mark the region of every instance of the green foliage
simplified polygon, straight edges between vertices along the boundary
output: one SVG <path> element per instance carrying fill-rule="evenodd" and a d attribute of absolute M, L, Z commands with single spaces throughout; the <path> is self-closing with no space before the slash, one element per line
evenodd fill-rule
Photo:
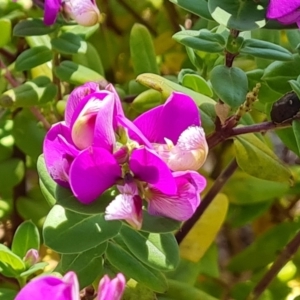
<path fill-rule="evenodd" d="M 82 252 L 90 249 L 104 242 L 118 234 L 122 223 L 118 221 L 113 221 L 107 222 L 102 214 L 86 215 L 73 212 L 65 209 L 59 205 L 55 205 L 49 213 L 44 223 L 43 234 L 45 244 L 60 253 L 69 254 Z M 84 236 L 81 235 L 82 232 L 85 232 Z M 79 235 L 82 238 L 78 239 Z"/>
<path fill-rule="evenodd" d="M 255 287 L 280 259 L 288 263 L 263 291 L 259 299 L 266 300 L 296 299 L 298 291 L 293 287 L 299 285 L 299 252 L 291 259 L 285 247 L 299 232 L 300 169 L 298 163 L 300 152 L 300 130 L 299 115 L 296 111 L 292 119 L 276 124 L 269 121 L 273 103 L 292 90 L 300 97 L 300 34 L 296 24 L 282 24 L 275 20 L 266 20 L 266 14 L 269 1 L 239 0 L 97 1 L 101 12 L 100 23 L 89 27 L 78 25 L 66 15 L 63 6 L 54 26 L 46 26 L 42 19 L 43 11 L 37 7 L 28 7 L 24 1 L 3 0 L 0 4 L 0 202 L 1 233 L 0 256 L 0 300 L 14 299 L 18 288 L 33 278 L 54 272 L 63 275 L 70 271 L 76 272 L 81 290 L 91 285 L 96 288 L 101 277 L 108 272 L 111 278 L 121 271 L 129 282 L 123 299 L 190 299 L 213 300 L 224 298 L 247 299 Z M 56 183 L 50 175 L 43 157 L 43 141 L 51 125 L 64 120 L 64 114 L 71 94 L 75 87 L 90 81 L 97 82 L 102 90 L 111 82 L 119 94 L 125 114 L 130 120 L 165 103 L 173 91 L 189 95 L 198 107 L 209 150 L 208 161 L 198 171 L 207 179 L 207 187 L 201 194 L 197 220 L 182 222 L 148 213 L 147 201 L 143 201 L 143 222 L 140 231 L 133 228 L 125 221 L 105 221 L 105 209 L 120 193 L 115 185 L 89 205 L 81 203 L 73 194 L 71 190 Z M 39 250 L 40 262 L 30 265 L 23 259 L 29 249 Z M 122 138 L 122 126 L 114 124 L 117 142 Z M 116 183 L 122 186 L 124 174 L 128 172 L 128 166 L 122 164 L 122 176 Z M 142 196 L 148 192 L 146 183 L 140 181 L 139 190 Z M 63 146 L 71 141 L 61 135 L 57 138 Z M 83 118 L 92 116 L 96 107 L 91 107 Z M 166 151 L 174 146 L 166 139 Z M 193 226 L 187 233 L 186 225 L 194 221 Z M 180 235 L 185 235 L 178 246 L 175 236 L 180 240 Z M 189 147 L 188 151 L 197 156 L 198 152 Z M 119 146 L 118 142 L 113 150 L 114 155 Z M 136 145 L 130 145 L 129 155 Z M 186 139 L 197 144 L 198 140 Z M 87 96 L 84 91 L 79 98 Z"/>

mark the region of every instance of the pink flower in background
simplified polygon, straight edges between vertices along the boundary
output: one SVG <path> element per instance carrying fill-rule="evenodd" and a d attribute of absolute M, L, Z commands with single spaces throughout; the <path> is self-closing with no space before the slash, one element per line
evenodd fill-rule
<path fill-rule="evenodd" d="M 54 24 L 60 11 L 62 11 L 69 17 L 73 18 L 79 25 L 86 26 L 92 26 L 99 23 L 100 13 L 95 0 L 64 0 L 66 1 L 58 0 L 45 0 L 44 7 L 44 23 L 49 26 Z"/>
<path fill-rule="evenodd" d="M 63 300 L 80 300 L 79 291 L 79 286 L 77 277 L 74 272 L 67 272 L 64 277 L 60 278 L 50 275 L 42 276 L 35 278 L 25 285 L 17 295 L 15 300 Z"/>
<path fill-rule="evenodd" d="M 279 22 L 285 24 L 290 24 L 297 23 L 297 24 L 300 29 L 300 0 L 270 0 L 267 10 L 267 18 L 271 19 L 275 19 Z"/>
<path fill-rule="evenodd" d="M 120 300 L 122 296 L 125 289 L 126 280 L 123 274 L 122 273 L 118 273 L 115 278 L 111 280 L 106 274 L 101 280 L 99 284 L 98 291 L 97 300 Z"/>
<path fill-rule="evenodd" d="M 61 278 L 52 275 L 48 275 L 42 276 L 35 278 L 25 285 L 17 295 L 15 299 L 16 300 L 80 300 L 79 285 L 76 273 L 70 271 Z M 125 289 L 126 280 L 123 274 L 119 273 L 115 278 L 111 280 L 106 274 L 101 280 L 98 287 L 98 292 L 96 300 L 120 300 L 122 296 Z"/>

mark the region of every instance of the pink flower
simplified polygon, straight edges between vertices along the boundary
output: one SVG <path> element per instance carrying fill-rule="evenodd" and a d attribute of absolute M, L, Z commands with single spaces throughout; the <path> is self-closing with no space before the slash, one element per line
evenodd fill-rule
<path fill-rule="evenodd" d="M 271 19 L 275 19 L 279 22 L 283 24 L 290 24 L 297 23 L 297 24 L 300 29 L 300 0 L 270 0 L 267 10 L 267 18 Z"/>
<path fill-rule="evenodd" d="M 70 271 L 61 278 L 52 275 L 48 275 L 42 276 L 35 278 L 25 285 L 17 295 L 15 299 L 16 300 L 80 300 L 79 285 L 76 273 Z M 102 278 L 99 284 L 98 290 L 98 294 L 96 300 L 120 300 L 122 296 L 125 289 L 126 280 L 123 274 L 119 273 L 114 279 L 110 280 L 108 276 L 106 275 Z"/>

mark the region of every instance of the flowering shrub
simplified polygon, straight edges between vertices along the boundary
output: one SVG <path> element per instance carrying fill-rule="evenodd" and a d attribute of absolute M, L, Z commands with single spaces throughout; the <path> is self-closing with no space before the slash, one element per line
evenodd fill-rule
<path fill-rule="evenodd" d="M 295 299 L 299 297 L 298 282 L 300 234 L 299 229 L 299 122 L 300 98 L 299 17 L 300 1 L 258 0 L 112 1 L 96 0 L 1 0 L 0 8 L 0 299 L 10 300 L 45 299 L 53 300 L 190 299 Z"/>

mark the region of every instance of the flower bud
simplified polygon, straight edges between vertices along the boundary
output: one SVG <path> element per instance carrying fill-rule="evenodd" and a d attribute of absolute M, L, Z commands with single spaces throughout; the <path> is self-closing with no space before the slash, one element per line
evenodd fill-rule
<path fill-rule="evenodd" d="M 100 22 L 100 12 L 96 4 L 95 0 L 69 0 L 64 2 L 64 11 L 66 14 L 71 16 L 79 25 L 86 26 L 92 26 Z"/>
<path fill-rule="evenodd" d="M 28 250 L 24 258 L 23 259 L 26 264 L 27 265 L 31 267 L 32 266 L 38 262 L 39 260 L 39 255 L 38 250 L 34 249 L 29 249 L 31 250 Z"/>

